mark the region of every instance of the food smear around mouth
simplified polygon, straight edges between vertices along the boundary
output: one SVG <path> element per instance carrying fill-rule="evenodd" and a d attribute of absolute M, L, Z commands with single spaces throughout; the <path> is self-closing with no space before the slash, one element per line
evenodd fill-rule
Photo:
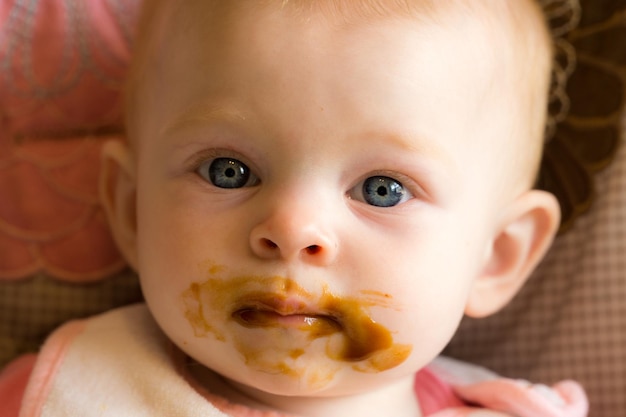
<path fill-rule="evenodd" d="M 412 345 L 395 344 L 391 331 L 371 318 L 367 310 L 372 307 L 393 308 L 390 295 L 369 290 L 353 297 L 339 297 L 324 288 L 321 295 L 313 295 L 291 279 L 282 277 L 250 277 L 210 278 L 203 283 L 193 283 L 182 295 L 186 317 L 193 329 L 196 337 L 207 337 L 211 334 L 218 340 L 225 340 L 223 334 L 210 324 L 215 320 L 222 321 L 221 316 L 253 331 L 265 331 L 272 340 L 290 344 L 293 339 L 296 346 L 290 345 L 282 357 L 294 361 L 305 355 L 308 346 L 321 340 L 326 340 L 326 355 L 336 361 L 353 363 L 353 369 L 359 372 L 372 373 L 380 372 L 396 367 L 406 360 L 412 351 Z M 274 354 L 264 351 L 263 343 L 252 345 L 246 341 L 236 340 L 237 348 L 248 364 L 255 364 L 272 373 L 297 376 L 290 364 L 280 359 L 282 352 Z M 304 345 L 298 347 L 301 340 Z M 292 337 L 294 333 L 300 337 Z"/>
<path fill-rule="evenodd" d="M 223 335 L 211 326 L 205 317 L 204 310 L 204 306 L 202 300 L 202 285 L 193 282 L 190 287 L 183 293 L 183 301 L 185 305 L 185 317 L 191 325 L 195 336 L 198 337 L 206 337 L 210 332 L 217 340 L 224 341 L 225 339 Z"/>

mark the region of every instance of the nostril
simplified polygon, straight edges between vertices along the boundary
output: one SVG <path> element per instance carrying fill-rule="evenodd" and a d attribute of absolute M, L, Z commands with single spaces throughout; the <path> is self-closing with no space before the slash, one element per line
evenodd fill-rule
<path fill-rule="evenodd" d="M 320 253 L 322 249 L 319 245 L 312 245 L 305 248 L 306 252 L 310 255 L 314 255 Z"/>
<path fill-rule="evenodd" d="M 278 248 L 278 245 L 269 239 L 264 238 L 260 240 L 262 244 L 263 245 L 267 248 L 271 249 L 275 249 Z"/>

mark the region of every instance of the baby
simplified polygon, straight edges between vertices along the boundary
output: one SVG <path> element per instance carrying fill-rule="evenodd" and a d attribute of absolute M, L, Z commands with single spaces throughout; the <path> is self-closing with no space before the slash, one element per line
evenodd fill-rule
<path fill-rule="evenodd" d="M 128 145 L 113 141 L 104 147 L 102 198 L 118 245 L 132 267 L 139 272 L 147 306 L 133 306 L 62 328 L 46 343 L 27 390 L 22 415 L 310 416 L 585 416 L 587 403 L 579 385 L 567 381 L 551 388 L 491 377 L 460 381 L 477 370 L 436 357 L 451 338 L 462 316 L 480 317 L 495 313 L 513 297 L 549 247 L 559 223 L 559 206 L 553 195 L 532 189 L 541 154 L 552 55 L 550 36 L 538 6 L 531 0 L 203 0 L 179 2 L 147 1 L 128 93 Z"/>

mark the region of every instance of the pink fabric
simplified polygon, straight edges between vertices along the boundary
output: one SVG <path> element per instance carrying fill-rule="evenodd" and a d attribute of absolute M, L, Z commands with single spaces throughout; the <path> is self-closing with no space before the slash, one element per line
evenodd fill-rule
<path fill-rule="evenodd" d="M 451 386 L 445 382 L 434 373 L 427 368 L 425 368 L 416 375 L 415 384 L 415 391 L 419 401 L 422 411 L 426 415 L 430 415 L 445 409 L 450 408 L 462 407 L 465 405 L 454 392 Z"/>
<path fill-rule="evenodd" d="M 453 387 L 454 391 L 467 402 L 481 405 L 491 410 L 505 412 L 517 417 L 586 417 L 588 412 L 588 404 L 586 396 L 580 385 L 572 381 L 563 381 L 551 387 L 531 384 L 525 381 L 520 381 L 504 379 L 487 381 L 464 385 L 457 385 Z"/>
<path fill-rule="evenodd" d="M 15 360 L 0 373 L 0 404 L 3 404 L 0 408 L 0 417 L 18 417 L 23 395 L 37 358 L 34 354 L 22 356 Z"/>
<path fill-rule="evenodd" d="M 41 272 L 69 281 L 90 281 L 106 277 L 126 266 L 112 240 L 98 202 L 97 189 L 101 141 L 111 138 L 106 132 L 121 132 L 122 90 L 131 53 L 131 40 L 140 4 L 140 0 L 46 1 L 24 5 L 20 0 L 4 0 L 0 5 L 0 279 L 19 279 Z"/>
<path fill-rule="evenodd" d="M 22 417 L 35 417 L 39 416 L 47 398 L 58 369 L 63 365 L 63 360 L 75 337 L 83 331 L 85 325 L 85 321 L 77 321 L 72 323 L 67 324 L 54 333 L 47 341 L 33 368 L 27 387 L 28 388 L 23 394 L 23 401 L 19 416 Z"/>
<path fill-rule="evenodd" d="M 89 281 L 106 277 L 126 266 L 112 239 L 102 210 L 99 204 L 97 191 L 99 156 L 102 141 L 112 136 L 98 138 L 76 138 L 59 142 L 49 140 L 29 142 L 7 146 L 7 153 L 0 152 L 0 226 L 0 279 L 17 279 L 42 271 L 62 279 L 72 281 Z M 7 138 L 0 133 L 0 143 Z"/>
<path fill-rule="evenodd" d="M 81 129 L 120 125 L 121 120 L 120 91 L 123 84 L 130 56 L 130 42 L 139 4 L 137 0 L 111 1 L 101 0 L 70 2 L 58 0 L 35 2 L 27 6 L 18 0 L 3 0 L 0 4 L 0 60 L 10 66 L 2 72 L 0 83 L 0 106 L 11 131 L 27 135 L 55 133 L 67 133 Z"/>

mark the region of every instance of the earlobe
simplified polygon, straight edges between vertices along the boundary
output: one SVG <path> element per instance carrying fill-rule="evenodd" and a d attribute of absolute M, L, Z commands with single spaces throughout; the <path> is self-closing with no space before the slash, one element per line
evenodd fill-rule
<path fill-rule="evenodd" d="M 488 248 L 483 271 L 473 284 L 465 312 L 469 317 L 483 317 L 494 313 L 506 305 L 518 291 L 550 247 L 559 225 L 560 211 L 558 203 L 553 195 L 539 190 L 532 190 L 527 192 L 512 203 L 503 215 L 498 228 Z"/>
<path fill-rule="evenodd" d="M 100 201 L 105 211 L 112 233 L 118 247 L 131 267 L 137 269 L 136 235 L 137 231 L 136 210 L 136 187 L 135 166 L 130 150 L 127 145 L 118 140 L 110 140 L 103 145 L 101 156 L 101 168 L 99 188 Z"/>

